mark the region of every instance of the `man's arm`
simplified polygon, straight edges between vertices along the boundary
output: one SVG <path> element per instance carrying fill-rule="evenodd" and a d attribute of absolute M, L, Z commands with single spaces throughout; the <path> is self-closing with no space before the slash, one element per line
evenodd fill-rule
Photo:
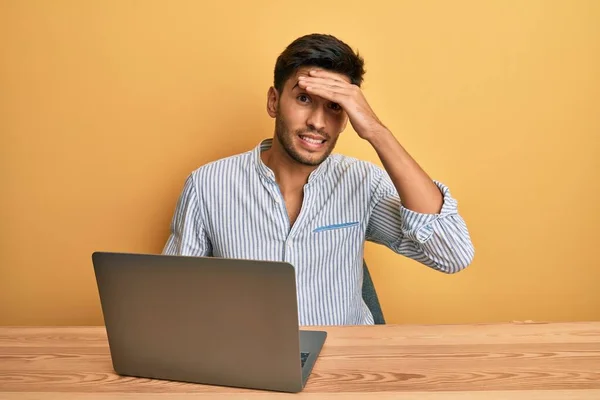
<path fill-rule="evenodd" d="M 309 77 L 299 77 L 299 86 L 305 88 L 307 92 L 339 104 L 347 114 L 350 122 L 358 135 L 372 145 L 380 157 L 388 176 L 381 171 L 376 188 L 372 191 L 374 202 L 367 232 L 367 239 L 387 246 L 398 253 L 406 255 L 438 270 L 449 273 L 457 272 L 471 263 L 475 252 L 465 223 L 458 213 L 456 202 L 446 187 L 431 180 L 423 170 L 404 149 L 389 130 L 383 125 L 369 105 L 364 95 L 359 87 L 342 80 L 331 72 L 318 70 L 309 72 Z"/>
<path fill-rule="evenodd" d="M 209 239 L 205 232 L 200 211 L 199 202 L 199 198 L 193 176 L 191 174 L 187 179 L 176 206 L 175 212 L 170 225 L 170 235 L 163 249 L 163 254 L 170 255 L 199 256 L 210 256 L 212 253 L 212 247 Z"/>
<path fill-rule="evenodd" d="M 446 186 L 439 182 L 432 182 L 442 197 L 442 206 L 439 213 L 422 213 L 411 210 L 404 206 L 392 181 L 383 169 L 373 165 L 371 189 L 372 194 L 368 224 L 366 232 L 366 240 L 384 245 L 399 254 L 406 256 L 432 268 L 445 273 L 455 273 L 467 267 L 472 262 L 474 255 L 474 248 L 465 222 L 458 212 L 457 203 Z"/>
<path fill-rule="evenodd" d="M 390 131 L 383 127 L 381 127 L 368 136 L 368 141 L 373 146 L 392 181 L 405 207 L 413 211 L 421 213 L 436 214 L 440 212 L 443 204 L 443 197 L 440 190 L 426 173 L 401 145 Z"/>

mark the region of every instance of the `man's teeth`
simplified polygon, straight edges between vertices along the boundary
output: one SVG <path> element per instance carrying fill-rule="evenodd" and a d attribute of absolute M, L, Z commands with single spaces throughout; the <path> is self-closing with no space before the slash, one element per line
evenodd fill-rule
<path fill-rule="evenodd" d="M 313 144 L 320 144 L 324 143 L 325 140 L 317 140 L 310 138 L 302 136 L 300 136 L 302 140 L 306 141 Z"/>

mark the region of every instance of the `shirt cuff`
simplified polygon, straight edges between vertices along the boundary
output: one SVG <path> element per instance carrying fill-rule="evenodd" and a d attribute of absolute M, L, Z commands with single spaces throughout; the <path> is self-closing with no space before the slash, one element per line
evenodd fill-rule
<path fill-rule="evenodd" d="M 433 235 L 434 231 L 433 225 L 437 220 L 446 216 L 458 213 L 457 202 L 451 195 L 449 188 L 443 184 L 434 180 L 434 182 L 441 192 L 443 196 L 443 204 L 440 212 L 436 214 L 419 213 L 408 209 L 403 206 L 399 209 L 402 223 L 401 228 L 404 236 L 419 243 L 426 243 Z"/>

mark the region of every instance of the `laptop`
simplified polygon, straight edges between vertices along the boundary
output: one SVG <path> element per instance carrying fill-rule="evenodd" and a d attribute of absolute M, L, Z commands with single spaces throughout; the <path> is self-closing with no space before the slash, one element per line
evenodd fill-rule
<path fill-rule="evenodd" d="M 290 263 L 219 258 L 100 252 L 94 252 L 92 258 L 109 345 L 113 368 L 119 375 L 225 386 L 289 392 L 298 392 L 303 389 L 326 339 L 326 331 L 299 330 L 295 274 L 294 267 Z"/>

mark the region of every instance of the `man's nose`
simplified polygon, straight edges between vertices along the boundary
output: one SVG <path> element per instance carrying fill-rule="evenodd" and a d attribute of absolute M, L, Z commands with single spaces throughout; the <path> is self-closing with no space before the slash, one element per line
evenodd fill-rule
<path fill-rule="evenodd" d="M 320 107 L 315 107 L 311 113 L 307 121 L 307 125 L 316 131 L 321 132 L 325 127 L 325 115 L 324 110 Z"/>

